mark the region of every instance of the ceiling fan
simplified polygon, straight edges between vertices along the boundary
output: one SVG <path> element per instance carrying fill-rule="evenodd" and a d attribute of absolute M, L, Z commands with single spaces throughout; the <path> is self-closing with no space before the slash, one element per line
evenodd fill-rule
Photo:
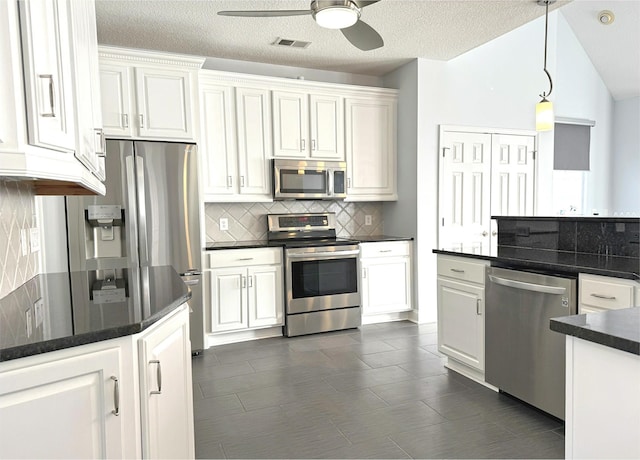
<path fill-rule="evenodd" d="M 361 9 L 381 0 L 312 0 L 309 10 L 278 10 L 234 11 L 219 11 L 218 15 L 227 16 L 250 17 L 274 17 L 307 15 L 311 14 L 314 20 L 322 27 L 334 29 L 340 29 L 349 42 L 361 50 L 367 51 L 379 48 L 384 45 L 382 37 L 370 26 L 360 19 Z"/>

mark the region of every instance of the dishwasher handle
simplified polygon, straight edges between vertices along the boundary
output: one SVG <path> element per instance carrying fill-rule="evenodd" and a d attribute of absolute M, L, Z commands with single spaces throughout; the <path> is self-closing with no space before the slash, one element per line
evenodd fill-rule
<path fill-rule="evenodd" d="M 519 281 L 498 277 L 493 275 L 489 275 L 489 280 L 494 283 L 500 285 L 517 289 L 557 295 L 562 295 L 566 293 L 566 288 L 543 285 Z"/>

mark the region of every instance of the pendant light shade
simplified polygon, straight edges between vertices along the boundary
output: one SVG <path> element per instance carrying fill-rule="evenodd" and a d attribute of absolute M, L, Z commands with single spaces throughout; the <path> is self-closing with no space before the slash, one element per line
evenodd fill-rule
<path fill-rule="evenodd" d="M 543 98 L 544 99 L 536 104 L 536 131 L 548 131 L 554 128 L 555 119 L 553 110 L 553 106 L 552 102 L 548 101 L 547 99 Z"/>
<path fill-rule="evenodd" d="M 544 65 L 543 70 L 549 80 L 550 88 L 548 92 L 540 93 L 541 101 L 536 104 L 536 131 L 549 131 L 554 129 L 554 120 L 553 103 L 546 98 L 551 94 L 553 88 L 553 84 L 551 76 L 546 67 L 547 57 L 547 46 L 548 24 L 548 10 L 549 4 L 555 2 L 555 0 L 538 0 L 538 4 L 545 6 L 545 23 L 544 46 Z"/>

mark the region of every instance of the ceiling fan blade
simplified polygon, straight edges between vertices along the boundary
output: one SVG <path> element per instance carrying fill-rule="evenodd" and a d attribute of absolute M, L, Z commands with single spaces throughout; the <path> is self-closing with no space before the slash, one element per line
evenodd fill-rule
<path fill-rule="evenodd" d="M 265 10 L 261 11 L 257 10 L 255 11 L 220 11 L 216 14 L 223 16 L 248 17 L 278 17 L 289 16 L 308 15 L 312 14 L 310 10 Z"/>
<path fill-rule="evenodd" d="M 372 4 L 379 2 L 381 0 L 352 0 L 356 5 L 359 8 L 363 8 Z"/>
<path fill-rule="evenodd" d="M 384 42 L 382 38 L 371 26 L 360 20 L 358 20 L 353 26 L 341 29 L 344 36 L 356 47 L 363 51 L 367 51 L 379 48 L 383 46 Z"/>

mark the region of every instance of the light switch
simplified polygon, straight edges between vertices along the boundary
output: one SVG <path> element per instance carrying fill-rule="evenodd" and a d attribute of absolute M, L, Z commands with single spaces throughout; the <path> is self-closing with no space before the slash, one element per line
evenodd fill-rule
<path fill-rule="evenodd" d="M 35 318 L 36 328 L 37 328 L 43 323 L 44 315 L 44 302 L 42 298 L 39 298 L 34 304 Z"/>
<path fill-rule="evenodd" d="M 27 338 L 29 338 L 32 334 L 33 330 L 32 329 L 33 325 L 32 324 L 32 312 L 31 308 L 30 308 L 25 311 L 26 332 Z"/>
<path fill-rule="evenodd" d="M 28 254 L 29 250 L 28 238 L 27 233 L 27 229 L 21 229 L 20 232 L 20 240 L 21 252 L 22 256 L 26 256 Z"/>
<path fill-rule="evenodd" d="M 40 250 L 40 240 L 39 229 L 36 227 L 29 229 L 29 234 L 30 238 L 29 239 L 30 249 L 32 253 Z"/>

